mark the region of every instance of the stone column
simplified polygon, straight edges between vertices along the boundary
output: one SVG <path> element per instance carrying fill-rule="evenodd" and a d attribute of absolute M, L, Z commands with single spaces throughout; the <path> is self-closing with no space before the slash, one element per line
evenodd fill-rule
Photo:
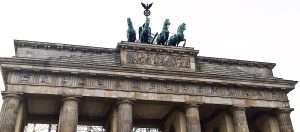
<path fill-rule="evenodd" d="M 291 108 L 281 108 L 277 110 L 276 115 L 277 113 L 277 118 L 280 130 L 280 132 L 294 132 L 290 116 L 290 113 L 294 110 Z"/>
<path fill-rule="evenodd" d="M 246 114 L 246 108 L 244 107 L 233 107 L 232 110 L 233 117 L 234 127 L 235 132 L 249 132 L 248 124 Z"/>
<path fill-rule="evenodd" d="M 19 107 L 22 102 L 22 97 L 16 94 L 7 94 L 3 95 L 3 102 L 0 114 L 0 131 L 3 132 L 14 132 L 15 127 L 17 120 L 18 111 Z"/>
<path fill-rule="evenodd" d="M 80 100 L 75 97 L 67 97 L 63 99 L 63 103 L 60 112 L 59 121 L 58 132 L 76 132 L 78 121 L 78 101 Z"/>
<path fill-rule="evenodd" d="M 129 99 L 122 99 L 117 102 L 118 107 L 117 120 L 117 132 L 132 132 L 133 127 L 132 126 L 133 119 L 132 118 L 132 107 L 133 101 Z"/>
<path fill-rule="evenodd" d="M 190 103 L 192 104 L 187 104 L 185 107 L 186 125 L 187 123 L 187 132 L 201 132 L 200 119 L 199 113 L 198 104 L 196 104 Z"/>

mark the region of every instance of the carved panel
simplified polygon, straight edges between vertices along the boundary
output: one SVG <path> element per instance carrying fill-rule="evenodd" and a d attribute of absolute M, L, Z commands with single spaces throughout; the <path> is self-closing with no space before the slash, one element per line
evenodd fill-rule
<path fill-rule="evenodd" d="M 134 64 L 145 65 L 160 66 L 178 68 L 191 68 L 191 66 L 190 57 L 185 55 L 185 56 L 178 54 L 160 54 L 148 52 L 127 52 L 127 56 L 126 56 L 128 65 L 129 64 Z"/>

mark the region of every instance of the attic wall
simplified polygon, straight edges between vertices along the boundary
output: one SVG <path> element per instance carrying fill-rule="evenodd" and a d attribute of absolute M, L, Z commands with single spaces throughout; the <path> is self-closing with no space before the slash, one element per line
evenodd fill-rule
<path fill-rule="evenodd" d="M 74 55 L 79 56 L 83 53 L 81 52 L 72 52 L 64 50 L 49 50 L 41 49 L 25 48 L 18 48 L 16 52 L 16 56 L 19 57 L 37 58 L 42 59 L 49 59 L 50 57 L 57 58 L 61 57 L 62 56 L 69 56 Z"/>
<path fill-rule="evenodd" d="M 197 69 L 199 72 L 210 73 L 220 74 L 231 75 L 244 75 L 248 76 L 251 75 L 267 77 L 273 77 L 272 69 L 271 69 L 264 67 L 259 67 L 251 66 L 253 67 L 247 66 L 230 64 L 223 64 L 208 62 L 198 62 L 201 60 L 197 60 L 196 65 Z"/>

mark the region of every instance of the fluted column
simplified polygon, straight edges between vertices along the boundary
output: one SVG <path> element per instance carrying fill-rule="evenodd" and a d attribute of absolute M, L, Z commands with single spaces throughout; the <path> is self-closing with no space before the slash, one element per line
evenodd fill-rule
<path fill-rule="evenodd" d="M 276 115 L 277 113 L 277 118 L 280 130 L 280 132 L 294 132 L 290 116 L 290 113 L 294 110 L 291 108 L 281 108 L 277 110 Z"/>
<path fill-rule="evenodd" d="M 79 100 L 75 97 L 67 97 L 63 99 L 63 103 L 60 111 L 59 124 L 58 128 L 58 132 L 76 132 L 78 121 L 78 102 Z"/>
<path fill-rule="evenodd" d="M 17 117 L 19 105 L 21 104 L 22 98 L 22 97 L 16 94 L 7 94 L 3 95 L 3 102 L 0 114 L 0 131 L 3 132 L 13 132 L 15 128 Z"/>
<path fill-rule="evenodd" d="M 201 132 L 200 119 L 199 113 L 199 109 L 197 104 L 187 104 L 185 107 L 186 122 L 187 126 L 187 132 Z"/>
<path fill-rule="evenodd" d="M 117 123 L 117 132 L 132 132 L 133 127 L 132 126 L 133 119 L 132 118 L 132 107 L 133 101 L 129 99 L 122 99 L 117 102 L 118 107 L 117 120 L 118 118 Z"/>
<path fill-rule="evenodd" d="M 246 108 L 244 107 L 233 107 L 232 110 L 233 117 L 234 127 L 235 132 L 249 132 L 248 124 L 246 114 Z"/>

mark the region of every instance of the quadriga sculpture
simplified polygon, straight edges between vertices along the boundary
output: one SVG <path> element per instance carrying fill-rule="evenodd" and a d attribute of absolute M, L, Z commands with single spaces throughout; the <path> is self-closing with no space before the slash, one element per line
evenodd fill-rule
<path fill-rule="evenodd" d="M 156 40 L 157 44 L 160 45 L 166 45 L 166 43 L 169 37 L 169 29 L 168 29 L 170 25 L 170 23 L 169 19 L 166 19 L 163 25 L 162 31 L 158 36 Z"/>
<path fill-rule="evenodd" d="M 132 22 L 130 18 L 127 18 L 127 22 L 128 26 L 127 35 L 128 42 L 135 42 L 136 40 L 136 33 L 133 26 Z"/>
<path fill-rule="evenodd" d="M 168 45 L 171 46 L 178 46 L 178 44 L 182 41 L 184 41 L 183 47 L 184 47 L 186 43 L 186 38 L 185 40 L 183 32 L 186 30 L 186 25 L 187 24 L 183 23 L 178 27 L 177 32 L 175 35 L 171 36 L 168 42 Z"/>

